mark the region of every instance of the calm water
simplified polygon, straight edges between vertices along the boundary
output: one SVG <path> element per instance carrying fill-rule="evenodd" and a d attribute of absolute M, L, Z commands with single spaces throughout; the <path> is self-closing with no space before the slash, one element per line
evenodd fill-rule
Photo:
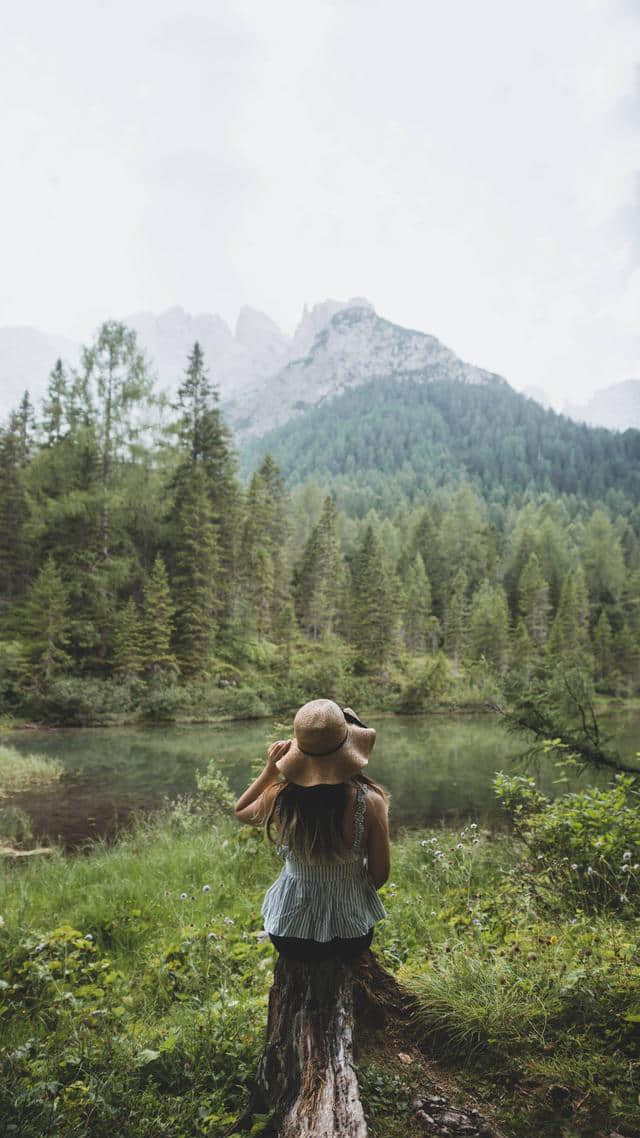
<path fill-rule="evenodd" d="M 195 771 L 205 769 L 210 758 L 216 758 L 238 796 L 250 782 L 252 762 L 266 755 L 266 745 L 270 740 L 271 720 L 214 726 L 87 729 L 15 732 L 6 740 L 20 750 L 57 756 L 66 768 L 61 782 L 52 788 L 18 795 L 9 800 L 29 812 L 36 836 L 60 839 L 74 847 L 91 835 L 109 836 L 137 810 L 151 810 L 162 805 L 166 798 L 195 791 Z M 472 819 L 488 825 L 504 826 L 504 817 L 491 788 L 492 776 L 499 770 L 533 774 L 540 788 L 551 796 L 568 788 L 576 789 L 607 778 L 589 774 L 574 776 L 569 784 L 557 782 L 559 771 L 549 763 L 538 771 L 527 771 L 517 759 L 525 744 L 508 735 L 497 716 L 476 715 L 367 718 L 379 733 L 367 771 L 391 791 L 390 819 L 392 830 Z M 619 754 L 630 761 L 640 748 L 640 709 L 601 715 L 602 730 L 612 734 Z"/>

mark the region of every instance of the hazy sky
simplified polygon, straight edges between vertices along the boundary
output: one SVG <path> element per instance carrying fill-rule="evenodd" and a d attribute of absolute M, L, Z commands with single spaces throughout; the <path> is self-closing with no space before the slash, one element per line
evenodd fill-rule
<path fill-rule="evenodd" d="M 0 18 L 0 324 L 32 324 L 52 332 L 85 338 L 104 317 L 179 304 L 193 312 L 218 312 L 233 326 L 241 304 L 266 310 L 286 331 L 293 331 L 304 302 L 363 294 L 390 320 L 434 333 L 467 360 L 503 374 L 517 387 L 538 384 L 559 396 L 582 399 L 594 389 L 640 373 L 640 0 L 144 0 L 26 0 L 2 7 Z"/>

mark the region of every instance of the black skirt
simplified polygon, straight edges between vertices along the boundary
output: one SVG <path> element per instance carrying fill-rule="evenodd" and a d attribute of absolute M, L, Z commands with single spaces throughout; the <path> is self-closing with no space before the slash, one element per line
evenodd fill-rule
<path fill-rule="evenodd" d="M 337 937 L 325 942 L 316 941 L 308 938 L 301 938 L 281 936 L 274 934 L 269 934 L 271 940 L 280 954 L 290 959 L 308 962 L 322 960 L 334 956 L 338 956 L 343 959 L 350 959 L 358 955 L 370 946 L 375 928 L 371 927 L 364 935 L 353 938 L 343 938 Z"/>

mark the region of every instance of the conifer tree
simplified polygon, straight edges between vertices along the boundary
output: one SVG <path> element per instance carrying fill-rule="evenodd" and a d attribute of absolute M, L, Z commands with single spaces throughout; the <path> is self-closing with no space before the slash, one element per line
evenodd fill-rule
<path fill-rule="evenodd" d="M 116 614 L 114 625 L 113 669 L 115 674 L 121 676 L 126 682 L 130 682 L 142 673 L 144 665 L 144 656 L 142 638 L 142 623 L 134 597 L 129 597 L 128 601 Z"/>
<path fill-rule="evenodd" d="M 431 588 L 421 555 L 417 552 L 414 559 L 407 569 L 404 596 L 403 624 L 405 641 L 409 650 L 415 653 L 424 652 L 428 642 L 432 644 L 431 611 Z"/>
<path fill-rule="evenodd" d="M 68 666 L 72 662 L 67 652 L 69 623 L 69 608 L 67 591 L 52 557 L 49 557 L 37 577 L 28 590 L 23 607 L 22 625 L 38 675 L 47 681 L 57 672 Z"/>
<path fill-rule="evenodd" d="M 527 687 L 536 664 L 537 651 L 530 637 L 524 619 L 518 618 L 511 639 L 508 652 L 508 671 L 510 687 L 520 690 Z"/>
<path fill-rule="evenodd" d="M 350 623 L 352 638 L 364 665 L 373 668 L 382 666 L 387 658 L 393 642 L 395 612 L 392 586 L 382 550 L 370 524 L 366 530 L 362 544 L 356 553 L 352 569 Z"/>
<path fill-rule="evenodd" d="M 68 427 L 67 414 L 69 395 L 68 381 L 62 360 L 58 358 L 50 374 L 49 379 L 47 394 L 43 402 L 41 423 L 44 434 L 46 445 L 50 447 L 60 443 Z"/>
<path fill-rule="evenodd" d="M 178 669 L 177 661 L 171 650 L 173 627 L 174 607 L 170 592 L 168 576 L 163 558 L 159 553 L 155 559 L 152 571 L 144 582 L 143 595 L 143 655 L 146 672 L 154 679 L 164 675 L 174 679 Z"/>
<path fill-rule="evenodd" d="M 212 509 L 202 465 L 193 464 L 181 468 L 171 518 L 171 534 L 174 551 L 172 584 L 175 607 L 175 650 L 182 674 L 186 677 L 192 677 L 207 671 L 214 647 L 217 630 L 217 615 L 218 597 L 216 588 L 219 565 L 216 535 L 212 519 Z"/>
<path fill-rule="evenodd" d="M 613 671 L 614 660 L 613 655 L 613 639 L 611 627 L 606 610 L 602 608 L 593 632 L 593 641 L 596 664 L 596 679 L 603 680 L 610 679 Z"/>
<path fill-rule="evenodd" d="M 558 607 L 546 645 L 546 652 L 551 657 L 564 657 L 575 662 L 587 663 L 591 652 L 589 633 L 589 604 L 583 567 L 579 565 L 568 574 L 563 584 Z"/>
<path fill-rule="evenodd" d="M 290 675 L 292 655 L 297 628 L 294 606 L 292 600 L 288 599 L 276 617 L 273 628 L 273 638 L 281 648 L 282 670 L 286 678 Z"/>
<path fill-rule="evenodd" d="M 4 609 L 23 593 L 26 584 L 28 556 L 24 535 L 24 527 L 29 516 L 29 509 L 25 486 L 24 442 L 21 436 L 21 424 L 18 416 L 16 412 L 10 416 L 8 428 L 0 428 L 0 604 Z"/>
<path fill-rule="evenodd" d="M 544 645 L 548 634 L 550 611 L 549 586 L 541 570 L 537 555 L 534 551 L 530 556 L 520 577 L 518 590 L 519 598 L 519 611 L 523 618 L 533 644 L 540 650 Z"/>
<path fill-rule="evenodd" d="M 444 645 L 445 651 L 452 659 L 457 667 L 460 660 L 465 654 L 468 641 L 468 601 L 467 596 L 468 580 L 464 569 L 459 568 L 453 580 L 451 593 L 447 605 L 444 623 Z"/>
<path fill-rule="evenodd" d="M 293 586 L 297 615 L 302 628 L 315 639 L 326 633 L 334 631 L 341 612 L 344 606 L 345 580 L 344 566 L 337 533 L 337 512 L 334 500 L 327 496 L 324 501 L 321 518 L 312 531 L 303 551 L 301 559 L 294 571 Z"/>
<path fill-rule="evenodd" d="M 470 616 L 470 655 L 477 660 L 483 657 L 488 661 L 499 675 L 503 674 L 506 668 L 509 643 L 509 612 L 505 594 L 501 588 L 492 588 L 488 581 L 484 581 L 472 598 Z"/>
<path fill-rule="evenodd" d="M 214 530 L 218 565 L 215 584 L 215 605 L 220 633 L 225 637 L 233 622 L 237 603 L 238 583 L 236 577 L 240 528 L 240 491 L 236 476 L 236 463 L 229 430 L 221 416 L 218 390 L 210 380 L 200 344 L 196 341 L 189 355 L 184 379 L 178 390 L 178 434 L 180 446 L 180 460 L 193 468 L 202 466 L 206 483 L 206 490 L 211 506 L 211 520 Z"/>

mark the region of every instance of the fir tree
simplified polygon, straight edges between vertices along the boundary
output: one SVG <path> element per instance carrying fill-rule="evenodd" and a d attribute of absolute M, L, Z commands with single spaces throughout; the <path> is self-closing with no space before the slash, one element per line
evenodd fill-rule
<path fill-rule="evenodd" d="M 596 661 L 596 678 L 601 680 L 610 679 L 614 664 L 613 653 L 613 638 L 610 623 L 605 609 L 603 608 L 600 613 L 593 632 L 594 653 Z"/>
<path fill-rule="evenodd" d="M 457 667 L 460 660 L 465 654 L 468 641 L 468 601 L 467 596 L 468 580 L 464 569 L 459 568 L 453 580 L 452 589 L 447 605 L 444 623 L 444 647 L 446 652 L 452 659 Z"/>
<path fill-rule="evenodd" d="M 540 649 L 544 646 L 548 634 L 550 611 L 549 586 L 541 570 L 536 552 L 532 553 L 520 577 L 518 590 L 519 596 L 519 611 L 523 618 L 533 644 Z"/>
<path fill-rule="evenodd" d="M 297 615 L 302 628 L 314 638 L 333 631 L 343 607 L 346 584 L 343 561 L 337 533 L 337 513 L 335 504 L 332 498 L 326 496 L 319 522 L 314 528 L 304 548 L 301 559 L 294 571 L 293 586 Z"/>
<path fill-rule="evenodd" d="M 178 670 L 177 662 L 171 650 L 171 643 L 173 631 L 174 606 L 171 597 L 167 572 L 163 558 L 158 553 L 151 572 L 145 581 L 143 592 L 143 653 L 145 668 L 150 676 L 154 678 L 164 675 L 174 678 Z"/>
<path fill-rule="evenodd" d="M 182 673 L 187 677 L 206 673 L 213 652 L 217 630 L 217 600 L 216 583 L 219 565 L 215 531 L 212 519 L 212 510 L 202 465 L 182 469 L 171 518 L 172 543 L 175 551 L 173 557 L 173 596 L 175 604 L 175 650 Z"/>
<path fill-rule="evenodd" d="M 131 596 L 125 605 L 117 612 L 114 625 L 113 669 L 115 674 L 121 676 L 126 682 L 130 682 L 142 673 L 144 665 L 144 656 L 142 636 L 142 623 L 135 600 Z"/>
<path fill-rule="evenodd" d="M 488 581 L 484 581 L 472 598 L 470 617 L 470 655 L 477 660 L 483 657 L 492 665 L 498 675 L 503 675 L 507 665 L 507 656 L 509 644 L 509 612 L 505 594 L 501 588 L 492 588 Z"/>
<path fill-rule="evenodd" d="M 23 607 L 22 625 L 38 675 L 48 681 L 56 672 L 68 667 L 71 661 L 65 649 L 68 645 L 69 609 L 67 591 L 52 557 L 49 557 L 35 580 L 29 588 Z"/>
<path fill-rule="evenodd" d="M 393 640 L 395 617 L 392 586 L 380 545 L 374 533 L 372 526 L 368 526 L 362 543 L 353 561 L 350 616 L 352 638 L 364 666 L 374 668 L 383 665 L 388 656 Z"/>
<path fill-rule="evenodd" d="M 403 618 L 404 636 L 408 649 L 415 653 L 424 652 L 428 642 L 433 643 L 431 620 L 431 588 L 421 555 L 416 553 L 415 558 L 408 568 L 404 593 L 404 609 Z"/>

